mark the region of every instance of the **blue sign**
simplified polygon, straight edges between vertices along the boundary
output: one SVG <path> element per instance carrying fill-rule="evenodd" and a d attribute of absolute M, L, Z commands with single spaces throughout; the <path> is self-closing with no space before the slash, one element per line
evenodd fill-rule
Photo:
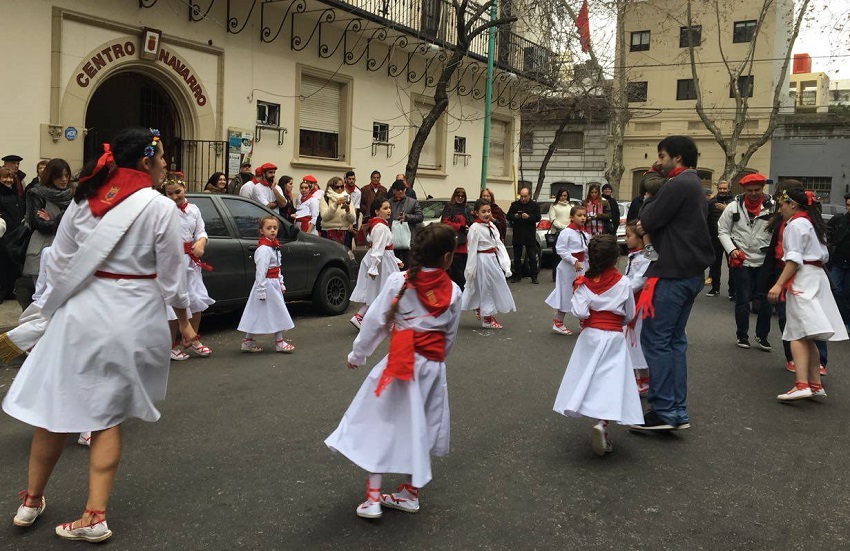
<path fill-rule="evenodd" d="M 242 143 L 242 139 L 240 135 L 231 135 L 229 139 L 229 145 L 230 147 L 237 148 L 241 147 Z"/>
<path fill-rule="evenodd" d="M 78 134 L 77 129 L 74 127 L 70 126 L 65 129 L 64 133 L 65 137 L 68 141 L 71 141 L 75 140 Z"/>

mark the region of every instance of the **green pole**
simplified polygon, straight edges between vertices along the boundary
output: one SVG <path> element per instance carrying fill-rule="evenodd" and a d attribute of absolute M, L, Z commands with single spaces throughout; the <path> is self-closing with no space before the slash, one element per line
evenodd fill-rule
<path fill-rule="evenodd" d="M 495 39 L 496 28 L 492 25 L 488 30 L 488 57 L 486 78 L 485 99 L 484 122 L 483 148 L 482 157 L 481 181 L 480 186 L 482 190 L 486 188 L 488 159 L 489 155 L 489 142 L 492 92 L 492 86 L 494 67 Z M 491 22 L 497 20 L 497 0 L 493 0 L 490 10 L 490 18 Z"/>

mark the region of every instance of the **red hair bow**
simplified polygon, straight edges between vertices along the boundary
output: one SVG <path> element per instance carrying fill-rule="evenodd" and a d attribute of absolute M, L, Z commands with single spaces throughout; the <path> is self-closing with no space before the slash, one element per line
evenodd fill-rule
<path fill-rule="evenodd" d="M 103 168 L 112 164 L 114 159 L 109 143 L 104 143 L 103 148 L 104 152 L 98 160 L 96 165 L 93 170 L 89 175 L 80 177 L 78 183 L 82 183 L 88 180 L 101 171 Z"/>
<path fill-rule="evenodd" d="M 806 190 L 805 193 L 807 200 L 807 205 L 811 206 L 812 205 L 814 204 L 815 200 L 815 196 L 813 192 L 809 190 Z"/>

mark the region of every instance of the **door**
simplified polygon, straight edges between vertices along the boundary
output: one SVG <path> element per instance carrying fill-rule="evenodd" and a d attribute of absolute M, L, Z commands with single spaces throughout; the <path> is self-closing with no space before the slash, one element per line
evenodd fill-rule
<path fill-rule="evenodd" d="M 203 271 L 203 280 L 210 296 L 219 302 L 244 300 L 247 296 L 253 281 L 253 263 L 248 267 L 241 243 L 230 234 L 229 228 L 211 196 L 193 196 L 188 199 L 200 209 L 209 240 L 205 249 L 204 261 L 212 266 L 213 271 Z"/>

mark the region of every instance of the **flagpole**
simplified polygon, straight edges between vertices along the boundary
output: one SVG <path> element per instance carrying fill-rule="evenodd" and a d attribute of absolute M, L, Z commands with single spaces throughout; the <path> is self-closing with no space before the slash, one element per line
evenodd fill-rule
<path fill-rule="evenodd" d="M 484 116 L 484 129 L 480 189 L 485 189 L 487 185 L 487 172 L 489 152 L 492 86 L 494 67 L 495 35 L 495 26 L 491 26 L 488 30 L 488 50 L 486 78 Z M 497 0 L 492 0 L 490 11 L 490 22 L 497 20 Z"/>

